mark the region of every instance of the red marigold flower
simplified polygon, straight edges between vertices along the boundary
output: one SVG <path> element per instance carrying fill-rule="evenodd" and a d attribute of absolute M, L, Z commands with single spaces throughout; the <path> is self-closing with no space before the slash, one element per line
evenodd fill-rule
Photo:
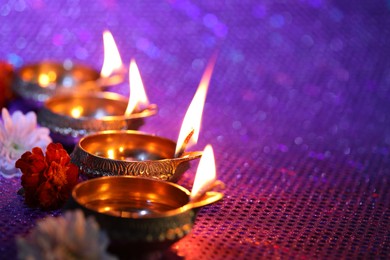
<path fill-rule="evenodd" d="M 78 183 L 78 179 L 79 175 L 78 176 L 79 170 L 79 168 L 75 165 L 71 163 L 68 164 L 67 175 L 67 182 L 64 187 L 62 191 L 69 195 L 71 192 L 74 186 Z"/>
<path fill-rule="evenodd" d="M 20 168 L 23 174 L 21 178 L 21 183 L 24 189 L 25 193 L 25 199 L 27 205 L 34 206 L 38 205 L 37 194 L 37 190 L 39 186 L 42 181 L 43 174 L 47 167 L 47 163 L 46 163 L 44 155 L 40 147 L 36 147 L 32 149 L 32 152 L 29 151 L 24 153 L 15 163 L 15 168 Z"/>
<path fill-rule="evenodd" d="M 56 162 L 64 166 L 70 163 L 70 157 L 66 151 L 60 143 L 51 143 L 47 146 L 46 153 L 46 160 L 49 166 L 52 162 Z"/>
<path fill-rule="evenodd" d="M 27 205 L 34 206 L 38 205 L 45 209 L 51 209 L 58 208 L 64 204 L 70 195 L 71 191 L 78 181 L 78 168 L 70 162 L 70 157 L 67 152 L 63 148 L 61 144 L 50 143 L 47 148 L 45 158 L 42 151 L 40 148 L 33 148 L 33 152 L 27 152 L 15 163 L 15 167 L 20 168 L 22 172 L 22 185 L 25 190 L 25 201 Z"/>
<path fill-rule="evenodd" d="M 32 149 L 32 152 L 28 151 L 23 154 L 20 159 L 18 159 L 15 163 L 16 168 L 20 168 L 22 172 L 28 175 L 30 175 L 36 173 L 40 173 L 44 171 L 46 169 L 47 165 L 43 152 L 40 147 L 36 147 Z"/>
<path fill-rule="evenodd" d="M 62 203 L 62 201 L 59 201 L 58 194 L 57 196 L 58 192 L 55 190 L 55 186 L 52 185 L 48 182 L 43 182 L 39 187 L 37 191 L 37 199 L 39 203 L 40 206 L 45 209 L 54 209 L 59 207 Z"/>

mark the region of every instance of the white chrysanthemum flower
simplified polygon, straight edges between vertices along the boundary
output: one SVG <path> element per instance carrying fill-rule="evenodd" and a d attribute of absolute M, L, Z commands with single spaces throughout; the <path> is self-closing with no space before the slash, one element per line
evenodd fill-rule
<path fill-rule="evenodd" d="M 105 251 L 109 243 L 108 237 L 100 230 L 98 225 L 93 217 L 85 218 L 83 214 L 79 209 L 75 211 L 67 211 L 63 217 L 51 217 L 38 221 L 37 225 L 25 238 L 17 237 L 18 259 L 25 259 L 33 260 L 44 259 L 81 259 L 90 260 L 95 259 L 106 260 L 117 259 Z"/>
<path fill-rule="evenodd" d="M 19 111 L 14 112 L 11 117 L 6 108 L 2 108 L 2 123 L 0 120 L 0 174 L 5 177 L 9 178 L 22 175 L 20 169 L 15 168 L 15 161 L 20 158 L 23 153 L 31 150 L 35 147 L 41 147 L 41 149 L 45 150 L 47 145 L 52 141 L 49 135 L 50 132 L 48 128 L 37 126 L 37 115 L 33 112 L 29 112 L 25 115 Z"/>

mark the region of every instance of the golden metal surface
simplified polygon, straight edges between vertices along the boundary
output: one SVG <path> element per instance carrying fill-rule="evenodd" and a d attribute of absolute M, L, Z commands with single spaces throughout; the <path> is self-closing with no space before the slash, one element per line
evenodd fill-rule
<path fill-rule="evenodd" d="M 149 251 L 169 246 L 190 232 L 194 223 L 196 213 L 194 209 L 216 202 L 223 197 L 222 193 L 209 191 L 200 200 L 190 203 L 189 198 L 190 192 L 182 186 L 172 183 L 153 179 L 130 176 L 111 176 L 92 179 L 80 183 L 73 189 L 71 199 L 68 204 L 68 208 L 73 209 L 77 208 L 83 210 L 86 215 L 93 215 L 102 229 L 106 231 L 111 241 L 111 247 L 120 250 L 140 250 Z"/>
<path fill-rule="evenodd" d="M 81 139 L 71 154 L 72 162 L 79 166 L 81 173 L 89 177 L 94 177 L 124 175 L 140 176 L 170 181 L 176 181 L 189 167 L 189 161 L 200 158 L 202 152 L 190 152 L 184 153 L 182 157 L 174 158 L 176 143 L 168 139 L 143 133 L 136 131 L 126 130 L 128 131 L 104 131 L 89 135 Z"/>
<path fill-rule="evenodd" d="M 65 61 L 62 63 L 54 61 L 45 61 L 38 63 L 25 65 L 18 70 L 16 79 L 12 90 L 25 99 L 41 102 L 45 101 L 50 97 L 60 93 L 65 93 L 77 91 L 84 91 L 91 90 L 100 91 L 105 88 L 123 82 L 125 73 L 118 73 L 107 78 L 102 78 L 97 70 L 87 66 L 79 64 L 75 64 L 70 61 Z"/>
<path fill-rule="evenodd" d="M 144 122 L 144 118 L 151 116 L 157 113 L 157 105 L 151 105 L 141 111 L 136 111 L 128 116 L 124 114 L 127 105 L 128 99 L 121 95 L 109 92 L 90 92 L 79 92 L 56 95 L 46 100 L 43 107 L 38 111 L 38 121 L 41 125 L 49 128 L 52 132 L 75 137 L 84 136 L 90 133 L 106 130 L 115 130 L 138 129 Z"/>
<path fill-rule="evenodd" d="M 93 179 L 79 184 L 74 190 L 72 195 L 78 203 L 92 210 L 109 215 L 118 216 L 129 218 L 140 218 L 161 217 L 166 216 L 166 212 L 179 208 L 189 203 L 189 191 L 182 187 L 176 184 L 167 182 L 138 177 L 126 176 L 112 176 Z"/>

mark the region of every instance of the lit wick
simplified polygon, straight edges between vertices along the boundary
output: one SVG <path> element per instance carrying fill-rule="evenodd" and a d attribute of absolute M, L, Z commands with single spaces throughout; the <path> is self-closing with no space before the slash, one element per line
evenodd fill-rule
<path fill-rule="evenodd" d="M 192 207 L 196 207 L 197 202 L 210 199 L 216 193 L 212 191 L 215 188 L 224 188 L 224 184 L 220 181 L 216 179 L 216 166 L 215 162 L 214 153 L 211 145 L 207 145 L 204 150 L 198 166 L 190 196 L 190 204 L 192 204 Z"/>
<path fill-rule="evenodd" d="M 197 193 L 198 194 L 191 193 L 190 198 L 190 200 L 188 204 L 194 208 L 196 208 L 197 202 L 202 201 L 200 202 L 206 201 L 210 198 L 213 198 L 217 193 L 217 195 L 221 194 L 217 191 L 225 189 L 225 183 L 219 180 L 215 180 L 200 189 Z M 213 190 L 218 190 L 216 191 Z"/>
<path fill-rule="evenodd" d="M 193 130 L 195 131 L 185 146 L 190 146 L 196 144 L 198 139 L 201 125 L 202 117 L 203 110 L 206 98 L 208 88 L 212 74 L 216 59 L 214 55 L 208 63 L 204 72 L 202 76 L 201 81 L 184 117 L 177 142 L 177 145 L 175 150 L 175 154 L 178 155 L 183 142 L 186 138 L 187 133 Z"/>
<path fill-rule="evenodd" d="M 193 135 L 195 131 L 194 128 L 192 128 L 188 135 L 187 135 L 180 148 L 175 154 L 174 158 L 178 158 L 181 157 L 185 150 L 185 147 L 186 149 L 188 143 Z"/>

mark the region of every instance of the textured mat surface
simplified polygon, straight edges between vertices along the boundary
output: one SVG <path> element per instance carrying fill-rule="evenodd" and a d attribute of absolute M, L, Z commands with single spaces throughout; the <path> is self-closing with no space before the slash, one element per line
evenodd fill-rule
<path fill-rule="evenodd" d="M 383 1 L 367 1 L 362 2 L 319 0 L 284 1 L 178 1 L 132 1 L 110 0 L 88 1 L 21 1 L 4 1 L 0 5 L 0 59 L 7 60 L 17 66 L 46 59 L 63 60 L 69 58 L 100 69 L 103 60 L 102 31 L 107 28 L 113 33 L 124 61 L 128 64 L 131 58 L 135 58 L 140 69 L 150 101 L 159 105 L 159 114 L 148 120 L 141 130 L 176 140 L 183 116 L 199 82 L 207 60 L 218 50 L 218 58 L 207 98 L 199 142 L 193 149 L 202 149 L 208 142 L 214 146 L 219 179 L 226 183 L 225 199 L 200 211 L 193 231 L 169 250 L 167 257 L 183 257 L 187 259 L 252 259 L 265 257 L 298 258 L 390 258 L 390 212 L 389 208 L 390 142 L 390 3 Z M 25 207 L 22 200 L 16 193 L 20 186 L 20 180 L 0 178 L 0 258 L 11 259 L 16 257 L 15 236 L 25 234 L 39 218 L 60 212 L 43 212 Z M 179 183 L 191 188 L 194 175 L 192 168 Z M 127 84 L 111 90 L 128 95 Z"/>

